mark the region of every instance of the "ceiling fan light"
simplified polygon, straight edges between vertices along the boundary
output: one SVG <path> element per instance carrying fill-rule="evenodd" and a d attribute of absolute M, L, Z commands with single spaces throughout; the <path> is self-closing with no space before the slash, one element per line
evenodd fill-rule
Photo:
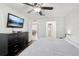
<path fill-rule="evenodd" d="M 37 7 L 35 8 L 34 9 L 35 12 L 40 12 L 41 10 L 42 9 Z"/>

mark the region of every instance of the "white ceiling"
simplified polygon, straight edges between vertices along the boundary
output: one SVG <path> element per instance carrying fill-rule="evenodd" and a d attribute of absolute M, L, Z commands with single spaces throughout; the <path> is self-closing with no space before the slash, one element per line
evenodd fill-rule
<path fill-rule="evenodd" d="M 78 7 L 79 9 L 79 4 L 77 3 L 46 3 L 41 6 L 51 6 L 55 8 L 52 10 L 47 10 L 43 11 L 44 14 L 46 15 L 42 17 L 62 17 L 65 16 L 71 11 Z M 9 3 L 5 4 L 6 5 L 12 8 L 13 8 L 19 12 L 21 12 L 25 15 L 27 15 L 37 17 L 41 17 L 40 15 L 34 12 L 33 12 L 29 14 L 26 12 L 32 9 L 33 8 L 27 5 L 25 5 L 21 3 L 11 3 L 7 4 Z"/>

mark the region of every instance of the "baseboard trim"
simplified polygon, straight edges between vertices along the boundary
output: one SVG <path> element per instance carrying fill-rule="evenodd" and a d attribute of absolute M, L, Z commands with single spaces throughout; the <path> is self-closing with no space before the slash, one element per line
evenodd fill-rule
<path fill-rule="evenodd" d="M 78 45 L 74 42 L 70 40 L 70 37 L 68 38 L 69 37 L 65 38 L 65 42 L 66 41 L 72 45 L 79 49 L 79 45 Z"/>

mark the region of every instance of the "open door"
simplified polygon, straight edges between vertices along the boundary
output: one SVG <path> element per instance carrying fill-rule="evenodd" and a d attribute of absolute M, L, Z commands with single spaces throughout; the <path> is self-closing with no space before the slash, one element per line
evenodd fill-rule
<path fill-rule="evenodd" d="M 38 40 L 38 22 L 32 22 L 32 40 Z"/>
<path fill-rule="evenodd" d="M 52 38 L 56 39 L 56 21 L 49 21 L 47 22 L 46 23 L 46 34 L 47 38 L 51 38 L 52 40 Z"/>

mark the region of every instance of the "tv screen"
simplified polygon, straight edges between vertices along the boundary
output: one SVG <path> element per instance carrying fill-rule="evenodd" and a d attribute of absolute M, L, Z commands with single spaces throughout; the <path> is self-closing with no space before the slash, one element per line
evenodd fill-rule
<path fill-rule="evenodd" d="M 7 27 L 18 28 L 23 28 L 24 19 L 21 18 L 12 14 L 8 13 L 8 18 Z"/>

